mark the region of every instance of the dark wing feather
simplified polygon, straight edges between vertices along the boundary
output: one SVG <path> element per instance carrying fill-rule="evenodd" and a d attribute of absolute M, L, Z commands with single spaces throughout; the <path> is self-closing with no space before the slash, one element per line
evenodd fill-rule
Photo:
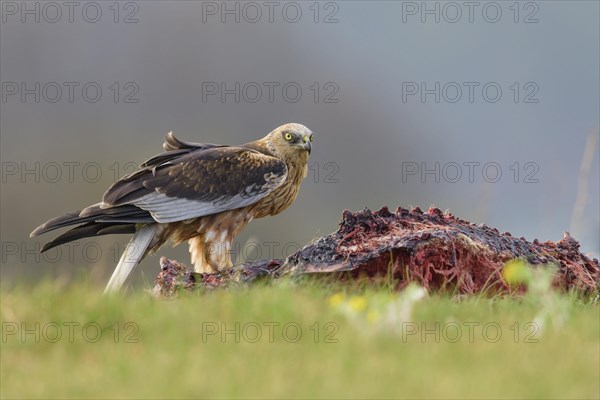
<path fill-rule="evenodd" d="M 127 176 L 117 182 L 104 194 L 102 208 L 130 204 L 148 211 L 156 221 L 165 223 L 179 221 L 243 207 L 255 203 L 281 185 L 287 177 L 287 166 L 281 159 L 247 148 L 211 145 L 207 147 L 197 147 L 184 154 L 175 149 L 168 150 L 162 163 L 147 166 L 143 169 Z"/>
<path fill-rule="evenodd" d="M 226 145 L 221 145 L 206 143 L 187 142 L 179 139 L 174 136 L 173 132 L 169 132 L 166 137 L 163 146 L 164 151 L 167 152 L 173 150 L 183 150 L 187 149 L 190 150 L 201 149 L 205 149 L 215 147 L 226 147 Z"/>
<path fill-rule="evenodd" d="M 77 211 L 53 218 L 36 228 L 31 234 L 32 237 L 57 229 L 78 224 L 90 222 L 127 223 L 146 223 L 155 222 L 149 213 L 146 211 L 131 205 L 128 205 L 105 209 L 101 208 L 99 204 L 94 204 L 81 211 Z"/>
<path fill-rule="evenodd" d="M 140 165 L 141 168 L 154 167 L 171 160 L 196 150 L 203 150 L 218 147 L 227 147 L 226 145 L 222 145 L 207 143 L 199 143 L 182 141 L 174 136 L 173 132 L 169 132 L 166 137 L 163 146 L 164 152 L 157 155 L 151 158 Z"/>
<path fill-rule="evenodd" d="M 88 222 L 88 223 L 78 226 L 62 234 L 50 242 L 46 243 L 41 250 L 42 253 L 54 247 L 79 239 L 88 237 L 112 234 L 128 234 L 135 233 L 136 229 L 136 224 L 128 224 L 114 223 L 110 222 L 106 223 Z"/>

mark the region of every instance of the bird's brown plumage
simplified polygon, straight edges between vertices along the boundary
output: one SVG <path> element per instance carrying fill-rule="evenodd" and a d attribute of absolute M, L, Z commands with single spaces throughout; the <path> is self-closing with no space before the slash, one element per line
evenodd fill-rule
<path fill-rule="evenodd" d="M 301 124 L 286 124 L 274 130 L 262 139 L 238 146 L 182 142 L 169 133 L 162 147 L 165 151 L 143 163 L 139 170 L 119 180 L 106 191 L 101 202 L 83 210 L 50 220 L 32 232 L 32 236 L 65 226 L 81 224 L 44 246 L 43 251 L 63 243 L 83 237 L 114 233 L 134 233 L 142 224 L 157 224 L 157 229 L 146 252 L 154 252 L 169 239 L 175 244 L 188 240 L 196 272 L 212 272 L 232 266 L 229 254 L 234 237 L 253 219 L 278 214 L 290 206 L 296 198 L 302 179 L 306 176 L 308 158 L 313 138 L 313 133 Z"/>

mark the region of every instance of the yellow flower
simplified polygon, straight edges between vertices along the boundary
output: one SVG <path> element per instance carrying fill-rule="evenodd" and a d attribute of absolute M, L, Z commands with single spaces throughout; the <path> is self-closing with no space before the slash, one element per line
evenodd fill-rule
<path fill-rule="evenodd" d="M 330 306 L 335 307 L 339 306 L 344 300 L 344 294 L 342 293 L 337 293 L 337 294 L 330 296 L 329 301 Z"/>
<path fill-rule="evenodd" d="M 510 284 L 530 284 L 533 278 L 531 268 L 527 263 L 522 260 L 518 259 L 514 259 L 505 263 L 504 267 L 502 271 L 502 275 L 506 282 Z"/>
<path fill-rule="evenodd" d="M 348 303 L 349 307 L 354 311 L 361 311 L 365 309 L 367 305 L 367 303 L 364 297 L 360 296 L 354 296 L 352 297 L 351 297 Z"/>

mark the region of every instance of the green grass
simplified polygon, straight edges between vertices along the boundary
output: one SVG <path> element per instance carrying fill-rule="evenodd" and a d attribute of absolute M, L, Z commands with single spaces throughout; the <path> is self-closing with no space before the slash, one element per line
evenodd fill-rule
<path fill-rule="evenodd" d="M 534 321 L 544 306 L 542 299 L 427 297 L 415 303 L 408 324 L 420 332 L 403 336 L 399 322 L 385 320 L 386 307 L 399 296 L 386 290 L 347 289 L 306 281 L 299 284 L 288 283 L 244 289 L 189 294 L 172 301 L 156 300 L 141 291 L 124 296 L 102 297 L 99 289 L 80 285 L 41 284 L 34 287 L 3 287 L 1 297 L 2 344 L 1 351 L 1 398 L 183 398 L 188 397 L 317 398 L 598 398 L 600 394 L 599 306 L 566 294 L 556 300 L 560 305 L 538 335 L 529 338 L 538 342 L 526 343 L 526 323 Z M 94 343 L 84 337 L 82 326 L 89 322 L 104 327 L 99 340 Z M 207 334 L 210 328 L 221 330 L 222 324 L 238 333 L 239 343 L 234 335 Z M 22 337 L 22 323 L 34 331 L 36 322 L 40 322 L 40 342 L 33 333 Z M 433 333 L 421 338 L 421 323 L 438 332 L 439 342 Z M 88 339 L 96 337 L 95 325 L 88 325 Z M 68 322 L 78 323 L 73 328 L 73 341 L 69 337 Z M 458 325 L 463 335 L 453 344 L 447 339 L 455 339 Z M 249 341 L 255 339 L 258 325 L 263 334 L 255 344 Z M 56 332 L 55 326 L 61 327 L 62 336 L 53 343 Z M 466 323 L 474 323 L 472 342 Z M 503 333 L 497 342 L 493 342 L 498 326 Z M 297 327 L 301 327 L 302 335 L 294 342 Z M 275 323 L 271 341 L 268 323 Z M 281 330 L 284 324 L 289 324 L 286 337 Z M 486 324 L 490 326 L 485 337 L 481 328 Z M 520 337 L 515 338 L 516 322 Z"/>

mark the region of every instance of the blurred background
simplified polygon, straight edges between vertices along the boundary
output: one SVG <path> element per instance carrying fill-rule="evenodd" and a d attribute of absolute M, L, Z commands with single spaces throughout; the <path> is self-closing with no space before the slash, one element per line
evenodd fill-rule
<path fill-rule="evenodd" d="M 518 2 L 479 2 L 467 7 L 461 2 L 235 2 L 141 1 L 133 2 L 74 2 L 70 5 L 44 2 L 2 2 L 0 78 L 2 85 L 0 123 L 2 175 L 1 206 L 1 280 L 6 283 L 35 281 L 45 276 L 73 278 L 80 275 L 102 286 L 108 279 L 128 237 L 110 236 L 82 241 L 38 255 L 39 248 L 54 237 L 54 233 L 30 239 L 29 232 L 47 219 L 98 202 L 107 186 L 159 151 L 165 134 L 171 130 L 182 140 L 234 144 L 256 140 L 286 121 L 306 124 L 316 135 L 309 172 L 295 204 L 281 215 L 252 222 L 238 240 L 234 256 L 238 260 L 286 256 L 316 237 L 335 231 L 342 211 L 369 208 L 434 205 L 472 222 L 483 223 L 525 238 L 557 241 L 567 229 L 581 244 L 581 250 L 597 258 L 600 250 L 598 129 L 599 123 L 599 3 L 586 1 Z M 162 254 L 189 263 L 187 246 L 181 245 L 145 259 L 130 281 L 136 286 L 152 282 L 159 269 L 158 258 Z"/>

